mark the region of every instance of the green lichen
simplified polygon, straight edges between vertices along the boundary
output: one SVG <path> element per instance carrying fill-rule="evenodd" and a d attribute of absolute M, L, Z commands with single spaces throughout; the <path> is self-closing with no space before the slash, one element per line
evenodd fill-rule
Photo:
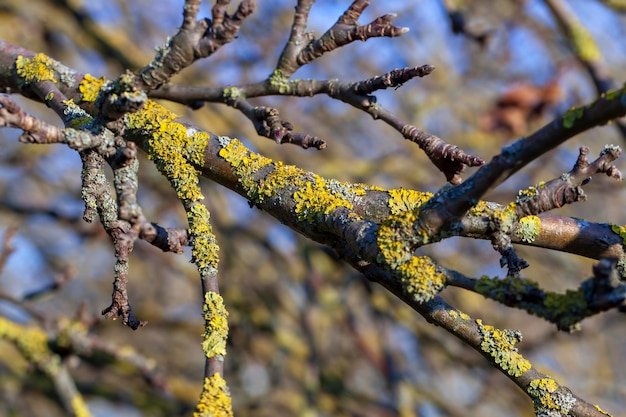
<path fill-rule="evenodd" d="M 541 222 L 538 216 L 530 215 L 532 216 L 525 216 L 519 220 L 519 225 L 515 231 L 516 235 L 520 238 L 522 242 L 529 243 L 533 242 L 536 237 L 541 231 Z"/>
<path fill-rule="evenodd" d="M 504 330 L 497 329 L 492 326 L 482 324 L 482 320 L 476 319 L 481 337 L 481 349 L 492 357 L 497 365 L 503 370 L 513 377 L 518 377 L 531 368 L 530 362 L 524 358 L 514 346 L 522 340 L 522 336 L 519 331 L 506 329 Z"/>
<path fill-rule="evenodd" d="M 398 214 L 402 212 L 414 210 L 420 207 L 428 201 L 433 195 L 432 193 L 402 189 L 395 189 L 387 191 L 389 195 L 388 206 L 392 214 Z"/>
<path fill-rule="evenodd" d="M 96 78 L 89 74 L 85 74 L 84 78 L 79 85 L 79 90 L 82 95 L 82 101 L 87 102 L 95 102 L 103 86 L 106 82 L 105 77 Z"/>
<path fill-rule="evenodd" d="M 626 83 L 619 89 L 615 89 L 608 91 L 605 93 L 603 93 L 603 97 L 604 97 L 608 100 L 613 100 L 618 99 L 622 97 L 626 94 Z"/>
<path fill-rule="evenodd" d="M 541 290 L 538 284 L 531 280 L 508 276 L 502 279 L 482 276 L 476 283 L 474 288 L 476 292 L 504 304 L 525 310 L 530 313 L 556 324 L 559 329 L 571 332 L 579 329 L 581 321 L 590 314 L 583 290 L 568 290 L 562 294 Z"/>
<path fill-rule="evenodd" d="M 532 380 L 528 386 L 527 391 L 533 400 L 536 415 L 554 416 L 569 415 L 570 410 L 576 405 L 576 400 L 569 391 L 559 388 L 558 384 L 551 378 L 542 378 Z"/>
<path fill-rule="evenodd" d="M 226 343 L 229 329 L 227 320 L 228 314 L 224 305 L 223 299 L 220 294 L 210 291 L 205 293 L 205 299 L 203 307 L 203 313 L 205 321 L 205 329 L 203 336 L 202 348 L 208 359 L 217 356 L 223 357 L 226 353 Z"/>
<path fill-rule="evenodd" d="M 622 226 L 618 225 L 611 225 L 611 230 L 615 233 L 622 238 L 622 242 L 625 246 L 626 244 L 626 225 Z"/>
<path fill-rule="evenodd" d="M 563 126 L 566 128 L 570 128 L 574 126 L 575 121 L 583 117 L 584 113 L 584 107 L 573 107 L 563 115 Z"/>
<path fill-rule="evenodd" d="M 413 256 L 410 261 L 399 266 L 396 270 L 400 277 L 404 291 L 419 303 L 428 301 L 443 289 L 446 283 L 446 277 L 429 257 L 423 256 L 418 257 Z"/>
<path fill-rule="evenodd" d="M 57 82 L 54 67 L 58 63 L 43 53 L 39 53 L 31 58 L 28 58 L 21 55 L 17 57 L 16 62 L 15 62 L 17 74 L 21 77 L 25 84 L 33 82 L 48 81 Z"/>
<path fill-rule="evenodd" d="M 590 315 L 584 292 L 579 290 L 567 290 L 564 294 L 560 294 L 551 292 L 546 292 L 543 304 L 549 315 L 552 321 L 556 323 L 558 328 L 572 332 L 580 329 L 580 321 Z"/>
<path fill-rule="evenodd" d="M 270 86 L 277 89 L 280 94 L 286 94 L 290 92 L 291 86 L 289 80 L 285 75 L 282 70 L 276 69 L 272 74 L 269 79 Z"/>
<path fill-rule="evenodd" d="M 216 372 L 214 375 L 204 380 L 203 390 L 195 411 L 193 417 L 233 417 L 232 405 L 232 401 L 229 390 L 224 379 Z"/>

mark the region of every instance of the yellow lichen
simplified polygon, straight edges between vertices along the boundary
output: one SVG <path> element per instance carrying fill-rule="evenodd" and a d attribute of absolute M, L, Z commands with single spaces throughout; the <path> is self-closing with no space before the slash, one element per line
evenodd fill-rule
<path fill-rule="evenodd" d="M 418 208 L 427 202 L 433 195 L 432 193 L 409 190 L 404 189 L 395 189 L 387 191 L 389 195 L 388 206 L 392 214 L 398 214 L 404 211 L 414 210 L 414 209 Z"/>
<path fill-rule="evenodd" d="M 21 55 L 17 57 L 15 64 L 17 73 L 24 81 L 27 84 L 32 82 L 47 81 L 56 82 L 54 66 L 57 62 L 41 52 L 30 58 L 28 58 Z"/>
<path fill-rule="evenodd" d="M 326 180 L 316 175 L 314 182 L 309 181 L 299 190 L 294 193 L 293 197 L 296 203 L 295 210 L 299 220 L 305 220 L 312 223 L 319 215 L 327 215 L 331 213 L 339 207 L 352 208 L 352 203 L 348 200 L 343 198 L 336 193 L 330 192 L 326 187 Z"/>
<path fill-rule="evenodd" d="M 104 85 L 106 81 L 105 77 L 96 78 L 89 74 L 85 74 L 84 78 L 79 85 L 79 90 L 82 95 L 82 101 L 87 102 L 94 102 L 97 98 L 103 85 Z"/>
<path fill-rule="evenodd" d="M 379 262 L 387 265 L 394 269 L 410 260 L 411 256 L 411 249 L 409 245 L 405 243 L 409 233 L 411 232 L 413 224 L 417 221 L 417 213 L 414 211 L 407 211 L 399 214 L 390 216 L 382 222 L 379 228 L 377 236 L 377 241 L 380 251 Z"/>
<path fill-rule="evenodd" d="M 483 325 L 481 320 L 476 320 L 481 337 L 481 349 L 494 358 L 496 364 L 510 375 L 516 377 L 520 376 L 531 368 L 530 362 L 524 358 L 516 349 L 515 344 L 521 341 L 522 337 L 520 331 L 508 330 L 501 330 L 488 325 Z"/>
<path fill-rule="evenodd" d="M 180 199 L 184 202 L 191 202 L 200 200 L 204 198 L 198 185 L 198 172 L 194 164 L 202 164 L 201 156 L 204 152 L 207 137 L 200 134 L 189 134 L 186 126 L 174 121 L 179 117 L 153 101 L 148 101 L 141 110 L 126 115 L 127 124 L 131 130 L 139 131 L 146 138 L 144 142 L 149 158 L 154 160 L 157 168 L 170 182 Z"/>
<path fill-rule="evenodd" d="M 530 215 L 532 216 L 525 216 L 519 220 L 519 225 L 515 231 L 516 235 L 520 238 L 522 242 L 529 243 L 533 242 L 536 237 L 541 231 L 541 222 L 538 216 Z"/>
<path fill-rule="evenodd" d="M 188 209 L 187 213 L 189 228 L 189 233 L 192 238 L 192 262 L 194 262 L 203 277 L 217 270 L 219 258 L 219 247 L 216 242 L 210 222 L 210 214 L 207 208 L 201 203 L 195 203 Z"/>
<path fill-rule="evenodd" d="M 415 256 L 408 262 L 401 265 L 397 268 L 405 293 L 411 295 L 416 302 L 425 302 L 431 299 L 444 288 L 446 281 L 445 275 L 439 271 L 437 267 L 428 256 L 423 256 L 417 257 Z"/>
<path fill-rule="evenodd" d="M 229 390 L 224 379 L 217 373 L 209 378 L 205 378 L 203 388 L 200 399 L 197 405 L 194 413 L 194 417 L 233 417 L 232 406 L 232 401 Z"/>
<path fill-rule="evenodd" d="M 490 217 L 490 220 L 494 228 L 501 231 L 508 231 L 514 223 L 516 219 L 515 210 L 516 204 L 514 203 L 507 204 L 509 205 L 499 207 L 494 209 Z"/>
<path fill-rule="evenodd" d="M 529 384 L 527 391 L 533 399 L 536 414 L 539 415 L 569 415 L 569 411 L 575 406 L 576 400 L 569 391 L 560 391 L 557 383 L 551 378 L 542 378 L 532 380 Z"/>
<path fill-rule="evenodd" d="M 208 358 L 218 355 L 222 356 L 226 355 L 226 342 L 229 329 L 227 320 L 228 314 L 224 305 L 223 298 L 216 292 L 208 291 L 205 295 L 205 299 L 203 307 L 203 311 L 205 322 L 205 329 L 203 336 L 202 348 Z"/>
<path fill-rule="evenodd" d="M 313 222 L 317 216 L 330 214 L 339 207 L 353 208 L 351 200 L 357 196 L 365 195 L 368 188 L 359 184 L 353 185 L 325 179 L 315 174 L 304 171 L 296 167 L 282 164 L 251 151 L 247 148 L 237 139 L 233 139 L 227 142 L 220 151 L 219 156 L 230 163 L 244 188 L 250 201 L 255 204 L 259 204 L 272 197 L 280 190 L 287 188 L 293 189 L 293 197 L 295 204 L 295 212 L 299 220 Z M 257 175 L 262 169 L 266 169 L 262 175 Z"/>
<path fill-rule="evenodd" d="M 209 137 L 207 133 L 197 131 L 175 121 L 179 117 L 153 101 L 149 100 L 142 109 L 136 112 L 126 114 L 126 123 L 131 132 L 144 138 L 144 145 L 150 159 L 154 160 L 157 168 L 168 180 L 187 209 L 190 234 L 192 241 L 192 260 L 196 265 L 203 278 L 216 273 L 218 260 L 218 247 L 209 222 L 210 215 L 206 207 L 199 203 L 204 197 L 199 186 L 199 174 L 197 166 L 202 166 L 204 162 L 204 153 Z"/>

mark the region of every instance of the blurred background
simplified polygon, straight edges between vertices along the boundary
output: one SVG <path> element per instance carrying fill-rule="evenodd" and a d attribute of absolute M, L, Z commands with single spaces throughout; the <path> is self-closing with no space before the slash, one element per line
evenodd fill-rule
<path fill-rule="evenodd" d="M 237 416 L 422 416 L 534 416 L 531 401 L 499 372 L 488 367 L 484 359 L 340 262 L 326 248 L 297 235 L 232 192 L 207 180 L 202 185 L 221 249 L 220 278 L 231 327 L 225 373 Z M 51 326 L 82 313 L 94 319 L 88 335 L 148 359 L 156 368 L 147 378 L 131 363 L 112 356 L 66 357 L 68 365 L 95 416 L 182 416 L 191 414 L 200 392 L 204 363 L 200 343 L 203 326 L 200 284 L 189 254 L 175 257 L 140 242 L 132 253 L 129 290 L 133 310 L 149 325 L 135 332 L 114 321 L 99 320 L 100 311 L 110 304 L 114 257 L 111 243 L 100 225 L 82 222 L 79 155 L 64 146 L 19 145 L 16 129 L 0 129 L 0 239 L 10 236 L 13 250 L 0 273 L 0 314 L 20 323 Z M 378 102 L 405 120 L 488 161 L 505 145 L 530 132 L 573 105 L 591 101 L 598 95 L 586 69 L 578 60 L 565 33 L 544 1 L 375 1 L 359 20 L 364 24 L 385 13 L 397 13 L 396 25 L 411 28 L 405 36 L 355 43 L 328 54 L 297 72 L 294 77 L 359 81 L 400 67 L 430 64 L 437 68 L 429 77 L 409 81 L 399 89 L 377 93 Z M 446 181 L 416 146 L 385 125 L 344 104 L 321 96 L 310 98 L 258 98 L 252 103 L 275 106 L 296 130 L 326 139 L 328 146 L 324 151 L 304 150 L 258 137 L 248 120 L 232 108 L 210 103 L 195 111 L 173 103 L 162 102 L 187 121 L 217 134 L 237 137 L 262 154 L 341 181 L 361 182 L 383 187 L 436 191 Z M 0 0 L 0 38 L 36 52 L 43 52 L 80 72 L 115 78 L 126 68 L 136 70 L 153 59 L 154 48 L 174 34 L 181 22 L 183 1 Z M 495 326 L 522 330 L 524 337 L 519 350 L 539 368 L 583 398 L 619 416 L 626 407 L 626 316 L 613 312 L 584 321 L 580 332 L 565 335 L 540 319 L 457 289 L 446 289 L 442 296 L 456 307 Z M 287 0 L 259 1 L 257 12 L 244 23 L 238 39 L 176 77 L 175 83 L 200 86 L 234 85 L 263 80 L 272 72 L 288 36 L 295 3 Z M 12 345 L 0 339 L 0 416 L 64 416 L 50 382 L 33 370 Z M 626 80 L 626 14 L 623 1 L 572 0 L 563 2 L 594 39 L 602 55 L 595 57 L 619 86 Z M 551 179 L 572 168 L 581 145 L 590 146 L 593 157 L 607 144 L 625 144 L 616 127 L 609 125 L 580 135 L 526 167 L 488 196 L 489 200 L 508 204 L 521 188 Z M 594 260 L 522 246 L 518 253 L 532 264 L 522 275 L 553 291 L 565 291 L 590 276 Z M 454 238 L 419 250 L 446 266 L 474 277 L 505 275 L 489 242 Z M 147 218 L 167 227 L 185 227 L 184 211 L 166 182 L 142 154 L 139 199 Z M 595 178 L 586 188 L 589 201 L 559 210 L 559 214 L 618 224 L 626 223 L 624 186 L 604 178 Z M 319 36 L 338 19 L 350 2 L 319 0 L 312 9 L 308 28 Z M 15 96 L 29 112 L 55 125 L 61 122 L 46 107 Z M 204 1 L 201 15 L 210 17 L 210 4 Z M 35 320 L 31 310 L 45 314 L 46 322 Z"/>

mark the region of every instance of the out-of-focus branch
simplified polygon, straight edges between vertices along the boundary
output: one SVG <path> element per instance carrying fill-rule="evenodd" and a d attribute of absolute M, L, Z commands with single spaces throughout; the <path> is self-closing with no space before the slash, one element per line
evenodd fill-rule
<path fill-rule="evenodd" d="M 593 82 L 598 95 L 605 93 L 615 87 L 615 82 L 611 77 L 608 70 L 604 64 L 602 54 L 599 47 L 585 26 L 579 20 L 570 8 L 567 3 L 562 0 L 545 0 L 545 2 L 560 27 L 565 33 L 571 47 L 576 57 L 587 71 Z M 626 123 L 618 119 L 613 122 L 618 129 L 623 139 L 626 141 Z"/>
<path fill-rule="evenodd" d="M 119 48 L 101 28 L 97 21 L 91 18 L 88 12 L 81 7 L 78 3 L 66 0 L 54 0 L 54 3 L 67 10 L 69 15 L 71 16 L 87 37 L 91 39 L 104 56 L 111 58 L 118 62 L 122 68 L 131 69 L 135 69 L 142 64 L 134 57 L 128 53 L 127 48 Z"/>

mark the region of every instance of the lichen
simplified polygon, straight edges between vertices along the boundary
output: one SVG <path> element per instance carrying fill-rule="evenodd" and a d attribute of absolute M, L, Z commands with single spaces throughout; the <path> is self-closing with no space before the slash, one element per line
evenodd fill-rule
<path fill-rule="evenodd" d="M 531 186 L 523 190 L 518 191 L 518 194 L 516 200 L 516 204 L 524 204 L 538 195 L 541 189 L 545 186 L 545 182 L 541 182 L 535 186 Z"/>
<path fill-rule="evenodd" d="M 519 225 L 515 231 L 516 235 L 520 238 L 522 242 L 529 243 L 533 242 L 536 237 L 541 231 L 541 222 L 539 217 L 533 215 L 529 216 L 525 216 L 519 220 Z"/>
<path fill-rule="evenodd" d="M 590 315 L 584 292 L 579 290 L 568 290 L 562 294 L 541 290 L 538 284 L 534 281 L 522 278 L 509 276 L 501 279 L 483 276 L 475 283 L 474 290 L 478 293 L 504 304 L 516 307 L 556 324 L 559 329 L 571 332 L 579 329 L 581 320 Z"/>
<path fill-rule="evenodd" d="M 208 359 L 217 356 L 223 357 L 226 353 L 226 342 L 229 329 L 227 320 L 228 314 L 224 305 L 223 298 L 216 292 L 209 291 L 205 293 L 205 299 L 203 307 L 203 313 L 205 321 L 205 329 L 203 336 L 202 348 Z"/>
<path fill-rule="evenodd" d="M 280 94 L 287 94 L 291 89 L 290 85 L 289 80 L 285 75 L 282 70 L 276 69 L 269 78 L 269 82 L 271 86 L 277 89 Z"/>
<path fill-rule="evenodd" d="M 576 405 L 576 400 L 569 391 L 559 388 L 558 384 L 551 378 L 541 378 L 532 380 L 528 386 L 527 391 L 533 400 L 536 415 L 555 417 L 565 415 L 569 415 L 570 410 Z"/>
<path fill-rule="evenodd" d="M 622 242 L 625 246 L 626 244 L 626 225 L 622 226 L 618 225 L 611 225 L 611 230 L 615 233 L 621 238 L 622 238 Z"/>
<path fill-rule="evenodd" d="M 218 259 L 218 246 L 209 221 L 210 215 L 205 206 L 199 203 L 204 197 L 199 186 L 199 174 L 197 166 L 202 166 L 204 162 L 204 153 L 209 137 L 207 133 L 194 130 L 176 121 L 178 116 L 153 101 L 149 100 L 141 110 L 124 115 L 126 123 L 131 132 L 142 137 L 149 158 L 154 161 L 157 168 L 168 180 L 186 208 L 189 225 L 190 236 L 192 240 L 192 260 L 196 265 L 203 278 L 216 274 Z"/>
<path fill-rule="evenodd" d="M 106 82 L 106 78 L 104 77 L 96 78 L 89 74 L 85 74 L 84 78 L 79 85 L 79 90 L 82 95 L 82 101 L 87 102 L 92 102 L 96 101 L 102 87 Z"/>
<path fill-rule="evenodd" d="M 407 242 L 408 237 L 413 225 L 417 220 L 417 213 L 413 210 L 390 216 L 381 223 L 377 235 L 377 241 L 380 251 L 378 262 L 387 265 L 393 269 L 409 261 L 411 257 L 411 250 L 410 246 Z"/>
<path fill-rule="evenodd" d="M 476 319 L 481 337 L 481 349 L 495 359 L 496 364 L 510 375 L 514 377 L 518 377 L 531 368 L 530 362 L 524 358 L 514 346 L 522 340 L 522 336 L 519 331 L 506 329 L 504 330 L 497 329 L 492 326 L 482 324 L 482 320 Z"/>
<path fill-rule="evenodd" d="M 226 141 L 220 141 L 223 147 L 218 155 L 231 164 L 248 197 L 253 204 L 259 204 L 276 195 L 281 190 L 288 188 L 293 190 L 292 197 L 295 203 L 295 212 L 299 220 L 312 222 L 319 216 L 328 215 L 341 206 L 350 210 L 353 206 L 351 200 L 356 197 L 364 195 L 369 188 L 360 184 L 348 184 L 333 180 L 327 180 L 315 174 L 304 171 L 294 166 L 281 164 L 281 162 L 272 160 L 249 150 L 237 139 Z"/>
<path fill-rule="evenodd" d="M 339 207 L 352 208 L 352 203 L 348 200 L 343 198 L 336 193 L 332 193 L 327 189 L 325 180 L 319 176 L 315 176 L 314 182 L 309 181 L 299 190 L 292 195 L 296 203 L 295 210 L 299 220 L 311 223 L 321 215 L 327 215 L 331 213 Z"/>
<path fill-rule="evenodd" d="M 584 113 L 584 107 L 572 107 L 571 109 L 566 112 L 563 116 L 563 126 L 566 128 L 572 128 L 576 120 L 582 118 Z"/>
<path fill-rule="evenodd" d="M 90 126 L 93 121 L 93 117 L 80 107 L 74 103 L 73 98 L 68 100 L 64 100 L 63 103 L 66 106 L 64 110 L 65 120 L 69 125 L 71 127 L 75 129 L 84 129 Z"/>
<path fill-rule="evenodd" d="M 198 172 L 194 165 L 201 165 L 203 153 L 206 146 L 206 135 L 198 134 L 188 135 L 186 126 L 174 121 L 179 117 L 153 101 L 148 101 L 142 109 L 136 112 L 126 114 L 126 119 L 129 129 L 139 131 L 145 137 L 144 144 L 150 159 L 154 160 L 158 170 L 167 178 L 180 199 L 184 202 L 198 201 L 204 198 L 198 185 Z"/>
<path fill-rule="evenodd" d="M 194 413 L 194 417 L 233 417 L 232 406 L 232 401 L 229 390 L 224 379 L 217 373 L 212 376 L 204 380 L 203 390 L 201 396 Z"/>
<path fill-rule="evenodd" d="M 407 190 L 402 188 L 400 189 L 395 189 L 387 191 L 389 195 L 388 206 L 390 208 L 391 214 L 398 214 L 404 211 L 410 211 L 418 208 L 427 202 L 433 195 L 432 193 L 415 191 L 413 190 Z"/>
<path fill-rule="evenodd" d="M 585 298 L 584 292 L 579 290 L 567 290 L 564 294 L 560 294 L 552 292 L 546 292 L 543 304 L 545 308 L 559 328 L 572 332 L 580 329 L 580 321 L 589 315 L 588 304 Z"/>
<path fill-rule="evenodd" d="M 443 289 L 446 283 L 446 277 L 438 268 L 436 264 L 427 256 L 414 256 L 408 262 L 401 265 L 396 269 L 399 274 L 404 291 L 419 303 L 428 301 Z"/>
<path fill-rule="evenodd" d="M 17 74 L 21 77 L 25 84 L 28 84 L 32 82 L 49 81 L 56 82 L 54 66 L 56 65 L 56 61 L 41 52 L 30 58 L 28 58 L 21 55 L 18 56 L 15 63 Z"/>
<path fill-rule="evenodd" d="M 223 97 L 227 99 L 233 99 L 233 100 L 238 98 L 241 97 L 241 92 L 238 88 L 233 86 L 234 87 L 228 87 L 223 89 Z"/>
<path fill-rule="evenodd" d="M 515 213 L 516 203 L 511 203 L 505 206 L 501 206 L 494 209 L 490 216 L 490 226 L 496 230 L 506 233 L 509 232 L 516 221 L 517 217 Z"/>
<path fill-rule="evenodd" d="M 219 258 L 219 247 L 216 242 L 210 222 L 210 214 L 207 208 L 203 204 L 197 203 L 191 206 L 187 211 L 188 222 L 189 226 L 189 233 L 192 239 L 192 261 L 197 267 L 203 277 L 214 274 L 217 269 Z"/>

